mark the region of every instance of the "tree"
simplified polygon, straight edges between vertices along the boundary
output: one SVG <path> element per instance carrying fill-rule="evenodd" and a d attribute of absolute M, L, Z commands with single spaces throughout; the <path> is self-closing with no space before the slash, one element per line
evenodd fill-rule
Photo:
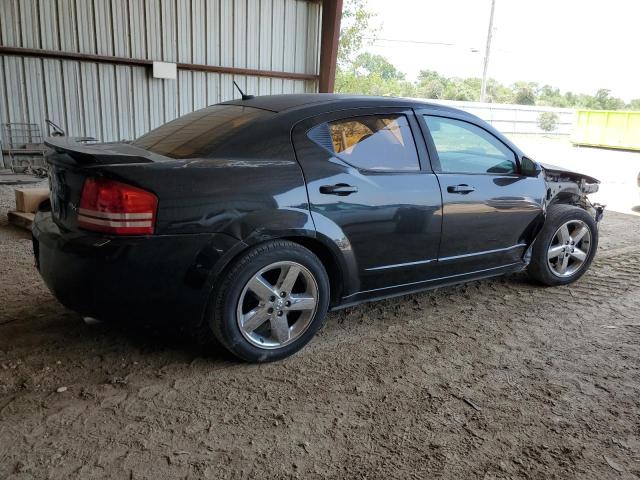
<path fill-rule="evenodd" d="M 445 91 L 447 84 L 447 79 L 436 72 L 431 70 L 422 70 L 418 75 L 416 83 L 416 95 L 423 98 L 432 99 L 440 99 L 444 98 Z"/>
<path fill-rule="evenodd" d="M 595 96 L 583 95 L 579 102 L 582 106 L 590 109 L 607 110 L 616 110 L 624 108 L 624 103 L 621 99 L 610 96 L 610 90 L 606 89 L 600 89 L 596 92 Z"/>
<path fill-rule="evenodd" d="M 384 56 L 367 52 L 362 50 L 377 36 L 378 26 L 374 25 L 375 14 L 366 10 L 366 0 L 345 0 L 338 52 L 337 69 L 335 87 L 335 92 L 390 96 L 416 96 L 422 98 L 478 102 L 480 97 L 481 79 L 476 77 L 461 78 L 457 77 L 446 77 L 432 70 L 421 70 L 415 83 L 407 81 L 405 75 Z M 615 110 L 627 108 L 640 110 L 640 99 L 634 99 L 627 106 L 621 99 L 611 96 L 610 90 L 600 88 L 595 95 L 577 94 L 570 92 L 562 93 L 559 89 L 549 85 L 540 86 L 534 82 L 517 82 L 509 86 L 488 78 L 486 92 L 486 101 L 492 103 L 514 103 L 524 105 L 545 105 L 549 106 Z M 553 119 L 544 117 L 540 119 L 545 126 L 554 129 Z"/>
<path fill-rule="evenodd" d="M 347 66 L 353 61 L 355 56 L 360 52 L 365 44 L 365 40 L 375 38 L 379 27 L 372 25 L 375 14 L 366 10 L 365 7 L 366 0 L 346 0 L 343 6 L 341 27 L 337 59 L 338 68 L 342 68 Z"/>
<path fill-rule="evenodd" d="M 538 105 L 543 105 L 559 107 L 566 107 L 573 104 L 575 100 L 571 100 L 573 93 L 567 92 L 564 96 L 559 89 L 549 85 L 545 85 L 538 89 L 536 103 Z"/>
<path fill-rule="evenodd" d="M 405 74 L 401 72 L 383 56 L 366 52 L 358 55 L 353 62 L 352 65 L 353 70 L 358 73 L 367 75 L 378 74 L 383 80 L 404 80 Z"/>
<path fill-rule="evenodd" d="M 539 128 L 544 131 L 548 133 L 553 131 L 557 129 L 557 126 L 559 118 L 555 112 L 543 112 L 538 116 L 537 123 Z"/>
<path fill-rule="evenodd" d="M 464 79 L 455 77 L 448 79 L 445 90 L 444 97 L 446 99 L 462 101 L 479 101 L 481 79 L 470 78 Z M 490 98 L 491 92 L 489 84 L 487 87 L 487 97 Z"/>
<path fill-rule="evenodd" d="M 515 93 L 513 101 L 515 104 L 526 105 L 536 105 L 537 84 L 528 82 L 516 82 L 513 86 L 514 93 Z"/>
<path fill-rule="evenodd" d="M 353 93 L 366 95 L 387 96 L 395 96 L 412 97 L 416 96 L 414 84 L 407 81 L 395 79 L 383 79 L 379 72 L 374 72 L 367 75 L 361 74 L 353 70 L 339 70 L 336 76 L 335 91 L 343 93 Z"/>
<path fill-rule="evenodd" d="M 513 103 L 514 94 L 511 88 L 505 86 L 493 79 L 487 80 L 487 84 L 486 101 L 490 103 Z M 479 98 L 479 92 L 478 94 L 478 100 Z"/>

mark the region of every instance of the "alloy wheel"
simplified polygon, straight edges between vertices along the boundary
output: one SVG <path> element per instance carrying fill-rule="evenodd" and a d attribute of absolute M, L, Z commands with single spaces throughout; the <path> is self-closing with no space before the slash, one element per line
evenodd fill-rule
<path fill-rule="evenodd" d="M 237 324 L 244 338 L 257 347 L 267 349 L 281 348 L 297 339 L 307 330 L 315 315 L 318 302 L 318 286 L 313 274 L 304 266 L 295 262 L 283 261 L 268 265 L 252 276 L 243 289 L 238 301 L 237 310 Z"/>
<path fill-rule="evenodd" d="M 559 227 L 553 237 L 549 247 L 547 256 L 549 267 L 552 273 L 557 276 L 566 278 L 571 276 L 578 272 L 587 259 L 591 249 L 591 232 L 589 227 L 583 220 L 570 220 Z"/>

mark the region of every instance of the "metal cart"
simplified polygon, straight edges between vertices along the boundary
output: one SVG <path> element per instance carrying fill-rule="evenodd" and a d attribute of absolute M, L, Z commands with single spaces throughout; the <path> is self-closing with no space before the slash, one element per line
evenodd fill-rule
<path fill-rule="evenodd" d="M 3 139 L 2 150 L 3 156 L 9 160 L 9 167 L 16 173 L 24 173 L 35 168 L 42 168 L 44 165 L 44 158 L 45 148 L 39 124 L 29 123 L 5 123 L 3 126 Z"/>

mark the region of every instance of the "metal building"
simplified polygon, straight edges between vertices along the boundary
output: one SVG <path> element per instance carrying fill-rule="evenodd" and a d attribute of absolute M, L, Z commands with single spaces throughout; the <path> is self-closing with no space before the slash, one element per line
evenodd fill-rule
<path fill-rule="evenodd" d="M 342 0 L 0 0 L 0 123 L 35 123 L 46 136 L 49 131 L 44 122 L 47 118 L 59 125 L 71 136 L 91 136 L 103 141 L 132 139 L 165 122 L 204 106 L 237 97 L 234 80 L 248 93 L 261 94 L 332 91 Z M 152 61 L 176 63 L 176 79 L 154 78 Z"/>

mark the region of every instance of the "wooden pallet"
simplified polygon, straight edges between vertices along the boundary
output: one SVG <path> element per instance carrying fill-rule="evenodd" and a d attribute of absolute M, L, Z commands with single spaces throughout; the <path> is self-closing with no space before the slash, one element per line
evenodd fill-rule
<path fill-rule="evenodd" d="M 32 225 L 35 215 L 34 213 L 29 213 L 14 211 L 9 211 L 7 215 L 8 215 L 8 221 L 12 224 L 18 227 L 30 230 L 32 229 Z"/>

